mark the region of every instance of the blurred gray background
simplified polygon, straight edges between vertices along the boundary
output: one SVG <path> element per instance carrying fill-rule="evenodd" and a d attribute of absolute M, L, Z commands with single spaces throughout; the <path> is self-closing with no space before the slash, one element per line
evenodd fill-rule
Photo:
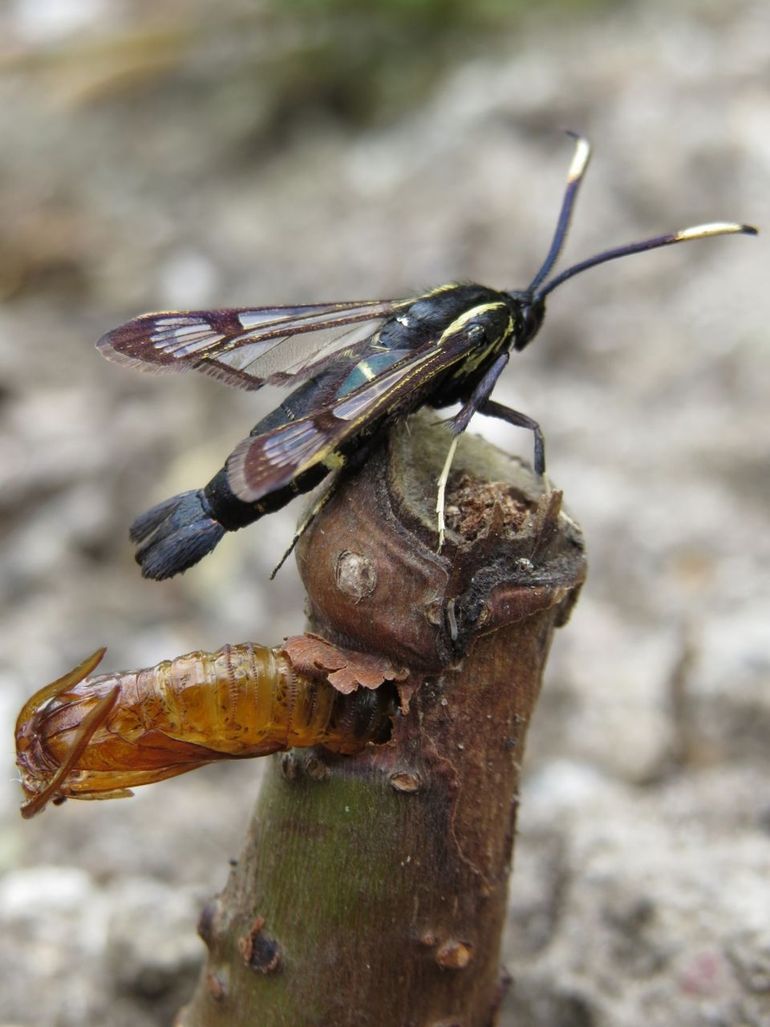
<path fill-rule="evenodd" d="M 192 989 L 204 948 L 194 932 L 198 909 L 223 884 L 258 789 L 259 762 L 209 768 L 110 804 L 68 803 L 27 824 L 19 819 L 11 727 L 24 698 L 106 643 L 105 669 L 136 668 L 194 649 L 250 640 L 273 644 L 303 627 L 302 592 L 292 563 L 270 584 L 268 573 L 291 536 L 297 505 L 225 540 L 213 556 L 183 577 L 161 585 L 140 579 L 126 534 L 132 517 L 175 491 L 203 485 L 276 396 L 240 394 L 196 375 L 158 379 L 106 364 L 92 347 L 99 334 L 143 310 L 401 296 L 453 279 L 521 288 L 546 252 L 572 151 L 565 128 L 584 132 L 596 147 L 565 259 L 572 262 L 607 246 L 713 219 L 770 224 L 770 9 L 763 0 L 611 3 L 281 0 L 8 0 L 0 9 L 0 669 L 5 771 L 0 777 L 0 1025 L 144 1027 L 167 1024 Z M 540 420 L 548 441 L 549 472 L 587 535 L 591 572 L 580 606 L 556 642 L 528 751 L 506 961 L 517 982 L 501 1013 L 504 1027 L 729 1027 L 770 1023 L 769 834 L 770 630 L 768 241 L 766 236 L 696 242 L 597 269 L 555 293 L 537 344 L 512 361 L 496 396 Z M 530 437 L 479 419 L 471 428 L 529 457 Z"/>

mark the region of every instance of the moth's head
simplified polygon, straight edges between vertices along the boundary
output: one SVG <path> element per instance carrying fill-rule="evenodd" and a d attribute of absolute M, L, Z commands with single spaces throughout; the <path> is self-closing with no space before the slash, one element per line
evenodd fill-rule
<path fill-rule="evenodd" d="M 514 349 L 521 352 L 538 332 L 544 319 L 545 313 L 545 300 L 541 297 L 535 297 L 529 290 L 517 292 L 513 291 L 509 293 L 515 310 L 516 318 L 516 327 Z"/>

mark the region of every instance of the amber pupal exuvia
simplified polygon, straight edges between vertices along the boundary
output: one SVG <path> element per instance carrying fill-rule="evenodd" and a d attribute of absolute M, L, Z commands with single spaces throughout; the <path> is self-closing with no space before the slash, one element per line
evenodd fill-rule
<path fill-rule="evenodd" d="M 28 818 L 41 811 L 49 801 L 58 803 L 67 798 L 96 799 L 130 795 L 132 787 L 169 778 L 214 761 L 261 756 L 293 747 L 321 746 L 338 754 L 354 754 L 370 743 L 387 741 L 398 702 L 394 683 L 407 675 L 386 660 L 344 650 L 310 634 L 289 639 L 275 649 L 251 643 L 227 646 L 214 653 L 194 652 L 143 670 L 92 675 L 106 651 L 102 648 L 66 675 L 37 692 L 22 708 L 16 723 L 17 762 L 26 799 L 21 811 Z"/>

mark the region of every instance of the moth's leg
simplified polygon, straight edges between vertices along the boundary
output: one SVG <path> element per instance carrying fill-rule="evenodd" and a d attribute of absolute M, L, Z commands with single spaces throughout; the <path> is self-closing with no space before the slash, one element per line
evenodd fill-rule
<path fill-rule="evenodd" d="M 293 551 L 302 536 L 322 510 L 333 494 L 339 479 L 339 472 L 333 474 L 321 493 L 315 500 L 297 527 L 290 544 L 273 570 L 270 576 L 270 580 L 274 579 L 281 568 Z"/>
<path fill-rule="evenodd" d="M 450 446 L 445 462 L 438 480 L 436 508 L 438 536 L 438 551 L 439 553 L 443 545 L 445 533 L 445 520 L 444 516 L 445 504 L 445 494 L 447 482 L 459 439 L 459 435 L 453 435 Z"/>
<path fill-rule="evenodd" d="M 328 476 L 324 484 L 324 489 L 318 496 L 298 526 L 290 545 L 271 574 L 271 581 L 294 549 L 299 540 L 334 494 L 344 475 L 354 474 L 367 460 L 372 448 L 372 439 L 363 440 L 353 452 L 346 455 L 338 453 L 325 465 L 328 471 Z M 310 489 L 302 489 L 306 492 Z"/>
<path fill-rule="evenodd" d="M 438 536 L 438 551 L 442 549 L 445 533 L 445 520 L 444 515 L 446 486 L 460 435 L 466 428 L 475 412 L 482 411 L 498 379 L 509 359 L 509 352 L 505 351 L 499 355 L 474 388 L 470 396 L 455 416 L 446 422 L 453 436 L 445 462 L 438 480 L 437 499 L 436 505 Z"/>
<path fill-rule="evenodd" d="M 533 432 L 534 440 L 534 471 L 541 478 L 545 472 L 545 446 L 543 433 L 537 421 L 527 415 L 509 408 L 497 402 L 487 398 L 478 408 L 480 413 L 501 419 L 512 425 L 525 428 Z"/>

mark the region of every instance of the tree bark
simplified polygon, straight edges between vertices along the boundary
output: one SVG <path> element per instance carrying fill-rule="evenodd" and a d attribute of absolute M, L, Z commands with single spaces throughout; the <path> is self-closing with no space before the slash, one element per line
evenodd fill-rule
<path fill-rule="evenodd" d="M 525 466 L 472 437 L 462 438 L 447 491 L 447 538 L 441 553 L 436 553 L 436 481 L 450 442 L 446 431 L 421 414 L 396 430 L 360 472 L 343 480 L 298 545 L 298 563 L 308 594 L 311 629 L 338 645 L 384 655 L 411 670 L 390 741 L 354 757 L 334 757 L 320 750 L 298 750 L 271 759 L 243 853 L 224 890 L 205 910 L 199 928 L 209 951 L 199 987 L 177 1022 L 184 1027 L 481 1027 L 493 1025 L 506 982 L 499 956 L 515 830 L 519 775 L 527 727 L 536 700 L 553 629 L 566 621 L 586 572 L 578 527 L 560 509 L 561 494 L 547 489 Z"/>

